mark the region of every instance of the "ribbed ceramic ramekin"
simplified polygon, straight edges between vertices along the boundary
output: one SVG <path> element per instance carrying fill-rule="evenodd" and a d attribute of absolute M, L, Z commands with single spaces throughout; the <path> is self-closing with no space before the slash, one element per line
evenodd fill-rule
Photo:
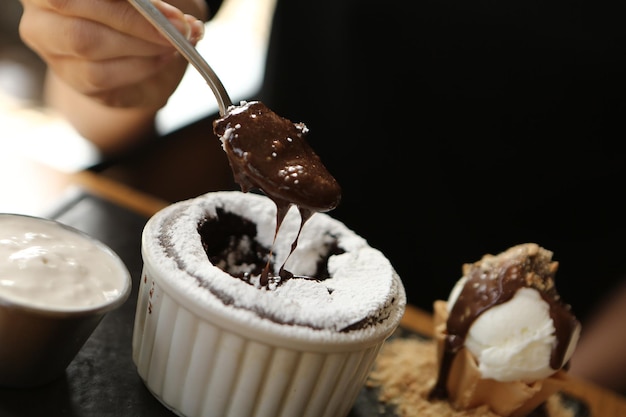
<path fill-rule="evenodd" d="M 248 290 L 263 305 L 263 297 L 287 308 L 297 302 L 287 296 L 278 297 L 270 291 L 256 288 L 230 276 L 212 265 L 204 272 L 205 265 L 195 265 L 193 259 L 176 255 L 181 250 L 203 257 L 202 252 L 192 240 L 163 238 L 164 234 L 185 234 L 184 227 L 173 218 L 191 210 L 196 214 L 182 217 L 196 229 L 199 217 L 213 215 L 215 206 L 252 218 L 260 213 L 243 213 L 245 207 L 272 207 L 262 197 L 240 193 L 215 193 L 165 208 L 150 220 L 144 230 L 142 249 L 144 262 L 133 336 L 133 357 L 141 377 L 150 391 L 167 407 L 177 414 L 187 417 L 345 417 L 349 412 L 384 342 L 396 328 L 404 311 L 405 295 L 401 281 L 383 257 L 361 242 L 354 248 L 347 243 L 346 253 L 364 267 L 353 271 L 365 280 L 371 275 L 389 274 L 384 293 L 380 297 L 387 300 L 379 306 L 378 316 L 369 324 L 358 326 L 354 330 L 312 327 L 299 322 L 297 317 L 289 324 L 270 319 L 269 314 L 258 314 L 262 310 L 242 307 L 214 282 L 222 279 L 239 284 L 243 299 Z M 316 214 L 322 217 L 316 227 L 333 229 L 333 236 L 339 236 L 340 246 L 345 233 L 351 238 L 352 233 L 326 215 Z M 323 238 L 317 232 L 303 238 L 304 247 L 310 247 L 310 241 Z M 341 281 L 331 285 L 339 301 L 343 297 Z M 259 224 L 273 219 L 269 209 L 267 218 L 253 218 Z M 373 259 L 384 264 L 368 271 Z M 301 312 L 301 320 L 306 320 L 307 312 Z M 202 207 L 199 211 L 191 209 L 193 205 Z M 210 264 L 205 255 L 202 263 Z M 352 303 L 360 303 L 358 297 Z"/>

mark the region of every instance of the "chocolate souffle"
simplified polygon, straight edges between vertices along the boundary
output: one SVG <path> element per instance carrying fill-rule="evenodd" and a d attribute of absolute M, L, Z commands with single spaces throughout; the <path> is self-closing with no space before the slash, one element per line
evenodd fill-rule
<path fill-rule="evenodd" d="M 160 257 L 159 268 L 181 278 L 175 284 L 187 295 L 207 306 L 211 306 L 228 314 L 239 314 L 263 319 L 260 327 L 278 325 L 287 333 L 316 331 L 328 332 L 329 337 L 339 337 L 333 333 L 349 333 L 353 331 L 373 332 L 397 313 L 405 301 L 402 285 L 388 260 L 343 224 L 322 213 L 311 217 L 300 233 L 300 219 L 296 211 L 288 212 L 274 241 L 276 206 L 265 196 L 233 191 L 211 193 L 190 200 L 177 203 L 162 211 L 157 219 L 149 221 L 144 236 L 144 255 Z M 292 253 L 292 244 L 299 233 L 297 249 Z M 263 281 L 265 268 L 269 268 L 268 279 Z"/>

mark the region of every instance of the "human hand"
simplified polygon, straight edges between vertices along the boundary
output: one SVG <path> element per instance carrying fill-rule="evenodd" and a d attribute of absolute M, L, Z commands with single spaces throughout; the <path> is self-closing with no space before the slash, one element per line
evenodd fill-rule
<path fill-rule="evenodd" d="M 187 65 L 186 61 L 176 53 L 174 47 L 126 0 L 22 0 L 23 13 L 19 28 L 21 37 L 26 44 L 41 56 L 55 76 L 75 91 L 108 107 L 158 109 L 164 106 L 182 78 Z M 204 34 L 204 23 L 193 16 L 207 17 L 205 2 L 201 0 L 175 0 L 177 8 L 160 0 L 155 0 L 155 5 L 194 45 Z"/>

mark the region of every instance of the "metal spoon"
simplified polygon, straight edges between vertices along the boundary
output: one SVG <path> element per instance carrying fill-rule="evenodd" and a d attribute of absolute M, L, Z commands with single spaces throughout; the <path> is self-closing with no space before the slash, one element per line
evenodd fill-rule
<path fill-rule="evenodd" d="M 189 63 L 191 63 L 207 82 L 212 90 L 218 102 L 219 112 L 221 116 L 225 115 L 228 108 L 233 104 L 221 81 L 211 67 L 197 50 L 153 4 L 150 0 L 128 0 L 151 24 L 165 36 Z"/>

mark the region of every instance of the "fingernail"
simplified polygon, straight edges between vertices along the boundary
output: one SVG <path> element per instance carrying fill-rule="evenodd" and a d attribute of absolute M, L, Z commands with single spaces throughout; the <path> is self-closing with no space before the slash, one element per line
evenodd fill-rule
<path fill-rule="evenodd" d="M 192 29 L 192 37 L 191 41 L 196 42 L 200 41 L 204 37 L 205 31 L 205 27 L 204 23 L 200 20 L 195 20 L 191 23 Z"/>
<path fill-rule="evenodd" d="M 167 3 L 160 1 L 155 2 L 155 4 L 160 10 L 181 33 L 188 39 L 190 39 L 192 32 L 191 22 L 189 20 L 188 15 L 183 14 L 180 10 L 173 6 Z"/>

